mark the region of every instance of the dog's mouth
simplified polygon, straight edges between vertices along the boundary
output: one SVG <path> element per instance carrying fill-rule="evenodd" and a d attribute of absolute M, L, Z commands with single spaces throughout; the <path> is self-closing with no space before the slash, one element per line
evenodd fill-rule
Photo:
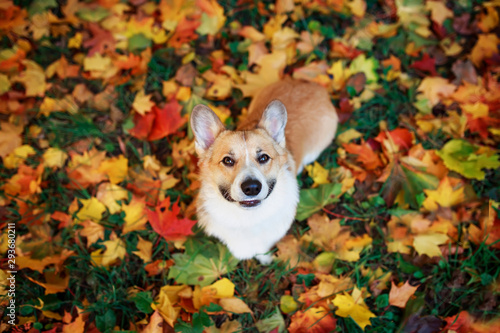
<path fill-rule="evenodd" d="M 276 180 L 272 180 L 268 182 L 268 185 L 269 189 L 265 198 L 261 200 L 248 200 L 238 201 L 234 200 L 230 194 L 229 189 L 223 186 L 219 186 L 219 190 L 221 194 L 224 198 L 225 199 L 230 202 L 238 202 L 242 207 L 246 208 L 250 208 L 259 206 L 262 202 L 264 200 L 268 198 L 272 192 L 276 184 Z"/>
<path fill-rule="evenodd" d="M 248 208 L 255 207 L 261 204 L 261 200 L 248 200 L 246 201 L 240 201 L 239 204 L 243 207 Z"/>

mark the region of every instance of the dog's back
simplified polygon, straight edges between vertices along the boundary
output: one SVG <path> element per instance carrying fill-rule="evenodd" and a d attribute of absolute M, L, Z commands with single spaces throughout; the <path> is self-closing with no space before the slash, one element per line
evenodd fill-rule
<path fill-rule="evenodd" d="M 332 142 L 337 128 L 338 118 L 327 91 L 324 87 L 314 83 L 289 79 L 286 79 L 275 83 L 263 89 L 255 96 L 250 105 L 248 117 L 238 127 L 239 131 L 255 128 L 269 102 L 276 99 L 280 100 L 286 107 L 288 115 L 288 120 L 285 132 L 287 149 L 291 152 L 295 160 L 297 173 L 301 171 L 304 165 L 313 162 L 328 145 Z"/>

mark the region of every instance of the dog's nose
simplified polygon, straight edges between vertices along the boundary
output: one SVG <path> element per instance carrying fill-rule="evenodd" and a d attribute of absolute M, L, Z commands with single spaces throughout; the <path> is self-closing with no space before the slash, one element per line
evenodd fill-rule
<path fill-rule="evenodd" d="M 246 179 L 241 185 L 242 190 L 245 195 L 250 196 L 255 196 L 259 194 L 261 190 L 262 186 L 262 185 L 258 180 L 252 179 Z"/>

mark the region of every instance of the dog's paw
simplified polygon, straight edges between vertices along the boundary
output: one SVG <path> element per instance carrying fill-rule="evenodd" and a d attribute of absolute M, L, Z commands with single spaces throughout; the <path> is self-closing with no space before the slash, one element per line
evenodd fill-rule
<path fill-rule="evenodd" d="M 271 255 L 267 254 L 260 254 L 255 256 L 255 258 L 263 265 L 268 265 L 272 263 L 273 261 L 273 257 Z"/>

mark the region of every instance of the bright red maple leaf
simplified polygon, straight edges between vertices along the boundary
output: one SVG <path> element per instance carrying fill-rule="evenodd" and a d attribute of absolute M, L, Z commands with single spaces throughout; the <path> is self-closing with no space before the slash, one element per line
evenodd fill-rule
<path fill-rule="evenodd" d="M 166 137 L 167 135 L 175 133 L 186 121 L 186 119 L 181 117 L 180 113 L 182 109 L 182 107 L 177 100 L 173 100 L 168 103 L 166 103 L 164 107 L 160 109 L 158 106 L 154 106 L 152 110 L 155 114 L 155 118 L 150 134 L 149 132 L 148 140 L 151 141 L 157 140 Z"/>
<path fill-rule="evenodd" d="M 169 210 L 170 206 L 170 198 L 168 197 L 156 206 L 154 212 L 146 208 L 146 213 L 150 224 L 155 232 L 156 232 L 167 240 L 176 240 L 184 238 L 184 237 L 192 234 L 192 228 L 196 222 L 187 218 L 179 218 L 180 208 L 177 201 L 174 203 L 171 210 Z"/>
<path fill-rule="evenodd" d="M 153 106 L 150 112 L 147 113 L 143 116 L 137 113 L 134 117 L 135 127 L 129 131 L 131 135 L 139 139 L 146 139 L 150 141 L 158 140 L 176 132 L 186 121 L 180 114 L 182 107 L 176 99 L 165 104 L 164 108 L 160 108 L 157 106 Z"/>

